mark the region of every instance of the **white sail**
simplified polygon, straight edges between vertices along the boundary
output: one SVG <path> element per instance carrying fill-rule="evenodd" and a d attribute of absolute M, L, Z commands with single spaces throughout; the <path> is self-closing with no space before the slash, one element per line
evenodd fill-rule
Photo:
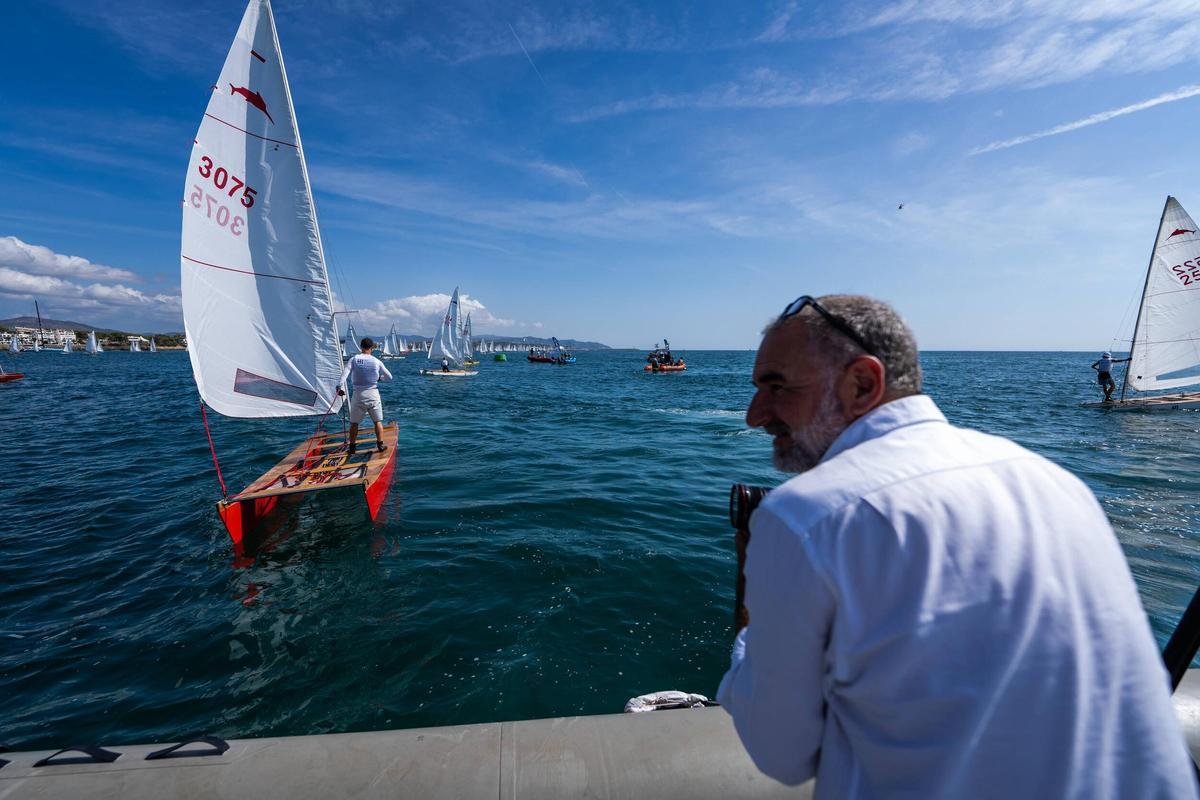
<path fill-rule="evenodd" d="M 130 352 L 135 352 L 133 353 L 141 352 L 138 340 L 131 340 L 130 347 Z"/>
<path fill-rule="evenodd" d="M 405 353 L 409 348 L 403 337 L 397 336 L 398 348 L 399 353 Z"/>
<path fill-rule="evenodd" d="M 68 338 L 64 343 L 62 350 L 63 353 L 68 353 L 68 354 L 72 352 L 72 341 Z"/>
<path fill-rule="evenodd" d="M 98 341 L 95 332 L 91 331 L 89 334 L 86 345 L 86 352 L 89 354 L 97 354 L 102 352 Z"/>
<path fill-rule="evenodd" d="M 459 291 L 456 286 L 446 312 L 429 348 L 428 359 L 432 361 L 439 361 L 444 357 L 455 365 L 462 360 L 462 356 L 459 344 Z"/>
<path fill-rule="evenodd" d="M 183 314 L 193 374 L 202 399 L 217 412 L 233 417 L 274 417 L 321 414 L 341 407 L 337 392 L 342 362 L 323 251 L 303 153 L 269 0 L 250 0 L 197 132 L 184 188 L 181 261 Z"/>
<path fill-rule="evenodd" d="M 42 350 L 40 337 L 34 337 L 34 344 L 33 348 L 34 352 L 40 352 Z"/>
<path fill-rule="evenodd" d="M 472 342 L 472 333 L 471 316 L 468 312 L 463 327 L 462 351 L 466 359 L 471 359 L 474 355 L 474 348 Z"/>
<path fill-rule="evenodd" d="M 156 344 L 153 336 L 150 340 L 149 352 L 153 353 L 157 352 Z"/>
<path fill-rule="evenodd" d="M 18 342 L 17 335 L 14 331 L 11 335 L 8 348 L 10 353 L 20 353 L 20 348 Z"/>
<path fill-rule="evenodd" d="M 1127 386 L 1140 391 L 1170 389 L 1200 383 L 1200 236 L 1195 223 L 1174 197 L 1167 197 L 1148 272 L 1130 353 L 1131 360 L 1127 374 Z"/>
<path fill-rule="evenodd" d="M 347 326 L 347 330 L 345 340 L 345 352 L 351 354 L 358 353 L 360 349 L 360 339 L 354 330 L 352 322 L 348 321 Z"/>

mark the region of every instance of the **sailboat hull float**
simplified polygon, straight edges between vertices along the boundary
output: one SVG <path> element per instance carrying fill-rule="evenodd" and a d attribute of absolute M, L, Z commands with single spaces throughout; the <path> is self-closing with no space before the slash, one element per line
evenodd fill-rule
<path fill-rule="evenodd" d="M 1200 410 L 1200 392 L 1192 392 L 1173 395 L 1162 395 L 1122 400 L 1088 402 L 1080 405 L 1085 408 L 1094 408 L 1114 410 L 1156 411 L 1165 410 Z"/>
<path fill-rule="evenodd" d="M 1127 398 L 1127 391 L 1148 392 L 1187 389 L 1200 383 L 1200 234 L 1195 223 L 1175 198 L 1167 196 L 1149 263 L 1119 399 L 1080 404 L 1087 408 L 1148 411 L 1200 409 L 1200 391 L 1181 391 L 1176 394 L 1144 394 Z"/>
<path fill-rule="evenodd" d="M 386 451 L 379 454 L 374 434 L 356 440 L 356 455 L 347 454 L 345 435 L 339 432 L 320 433 L 304 441 L 275 466 L 239 493 L 217 503 L 218 512 L 235 546 L 241 546 L 251 532 L 260 527 L 277 509 L 280 502 L 290 498 L 298 499 L 311 492 L 338 489 L 358 490 L 363 493 L 370 518 L 376 520 L 389 490 L 394 468 L 399 426 L 394 422 L 383 428 Z"/>

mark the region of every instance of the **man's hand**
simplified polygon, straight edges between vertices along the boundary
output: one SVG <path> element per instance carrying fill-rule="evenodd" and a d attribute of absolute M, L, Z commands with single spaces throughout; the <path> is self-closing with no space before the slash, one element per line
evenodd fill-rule
<path fill-rule="evenodd" d="M 344 389 L 340 387 L 338 387 L 336 391 L 337 395 L 340 396 L 345 396 L 345 393 L 346 394 Z"/>

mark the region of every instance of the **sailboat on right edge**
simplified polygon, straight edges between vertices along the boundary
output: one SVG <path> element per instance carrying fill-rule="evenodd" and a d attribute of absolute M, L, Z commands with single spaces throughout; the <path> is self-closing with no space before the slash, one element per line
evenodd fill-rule
<path fill-rule="evenodd" d="M 1083 407 L 1122 410 L 1200 409 L 1200 391 L 1148 395 L 1126 398 L 1128 389 L 1138 392 L 1179 389 L 1200 384 L 1200 234 L 1195 223 L 1175 198 L 1167 196 L 1147 273 L 1119 400 L 1085 403 Z"/>

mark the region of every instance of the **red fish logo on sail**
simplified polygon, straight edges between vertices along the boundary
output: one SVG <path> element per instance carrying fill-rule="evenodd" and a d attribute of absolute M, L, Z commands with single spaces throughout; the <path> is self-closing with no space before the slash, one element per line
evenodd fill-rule
<path fill-rule="evenodd" d="M 1168 237 L 1168 239 L 1172 238 L 1177 235 L 1193 233 L 1197 231 L 1188 229 L 1175 229 Z"/>
<path fill-rule="evenodd" d="M 268 110 L 267 105 L 261 94 L 255 91 L 251 91 L 245 87 L 236 87 L 230 83 L 230 88 L 231 94 L 237 95 L 241 95 L 247 103 L 258 109 L 267 116 L 268 120 L 273 124 L 273 119 Z"/>

